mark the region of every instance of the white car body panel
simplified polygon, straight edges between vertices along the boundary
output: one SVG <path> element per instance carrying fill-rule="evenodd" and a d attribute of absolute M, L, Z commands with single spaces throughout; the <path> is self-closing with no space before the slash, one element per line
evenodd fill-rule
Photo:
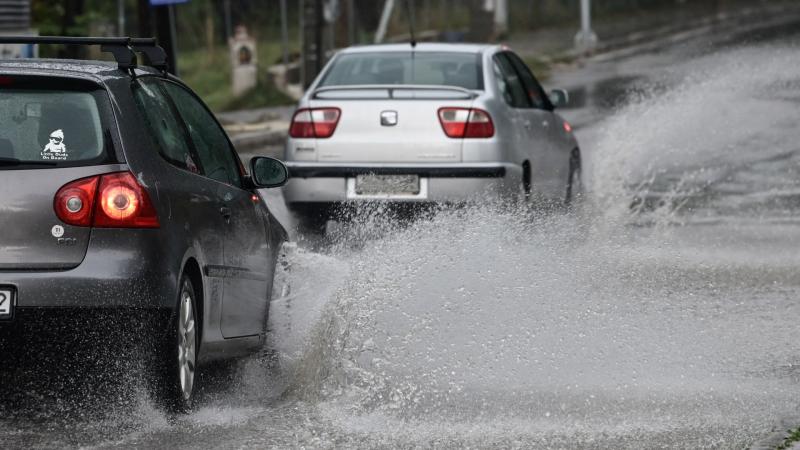
<path fill-rule="evenodd" d="M 299 102 L 298 108 L 337 107 L 342 112 L 334 135 L 324 139 L 288 137 L 284 158 L 293 176 L 283 191 L 289 208 L 318 203 L 335 203 L 355 200 L 348 192 L 348 185 L 357 174 L 416 174 L 425 182 L 425 196 L 402 195 L 379 197 L 391 201 L 462 201 L 481 197 L 491 192 L 507 196 L 522 193 L 523 180 L 528 176 L 535 198 L 556 202 L 563 201 L 569 176 L 570 155 L 578 146 L 573 135 L 565 129 L 564 121 L 550 109 L 512 108 L 500 88 L 494 56 L 508 51 L 504 47 L 484 45 L 420 43 L 414 50 L 416 55 L 423 52 L 455 52 L 475 54 L 482 67 L 483 90 L 470 90 L 455 86 L 358 85 L 354 86 L 319 86 L 341 54 L 373 53 L 382 57 L 391 52 L 411 52 L 409 44 L 376 45 L 348 48 L 338 53 L 328 64 Z M 444 133 L 437 112 L 443 107 L 480 108 L 491 116 L 495 131 L 491 138 L 450 138 Z M 381 123 L 381 115 L 387 112 L 396 114 L 397 124 L 388 126 Z"/>

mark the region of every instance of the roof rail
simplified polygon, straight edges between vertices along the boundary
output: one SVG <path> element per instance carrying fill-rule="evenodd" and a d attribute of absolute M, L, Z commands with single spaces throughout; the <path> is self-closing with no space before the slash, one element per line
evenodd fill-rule
<path fill-rule="evenodd" d="M 100 45 L 101 51 L 112 53 L 121 70 L 132 71 L 137 65 L 136 52 L 142 53 L 146 58 L 149 65 L 166 73 L 167 68 L 167 59 L 166 52 L 156 42 L 155 38 L 106 37 L 76 37 L 54 36 L 0 36 L 0 44 L 49 44 L 72 45 Z"/>
<path fill-rule="evenodd" d="M 168 68 L 167 55 L 165 51 L 162 47 L 158 46 L 155 38 L 131 38 L 130 41 L 132 49 L 136 52 L 142 53 L 147 59 L 147 64 L 166 73 Z"/>

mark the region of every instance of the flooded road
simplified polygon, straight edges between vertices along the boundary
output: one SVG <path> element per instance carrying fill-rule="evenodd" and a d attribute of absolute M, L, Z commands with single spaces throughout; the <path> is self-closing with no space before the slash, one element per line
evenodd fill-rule
<path fill-rule="evenodd" d="M 797 175 L 800 158 L 800 54 L 793 39 L 692 54 L 645 55 L 627 60 L 635 89 L 624 91 L 623 100 L 564 112 L 579 120 L 588 193 L 576 211 L 548 213 L 483 204 L 448 210 L 400 226 L 380 211 L 361 211 L 351 223 L 332 225 L 324 241 L 299 238 L 299 245 L 286 246 L 270 314 L 270 344 L 261 355 L 231 368 L 217 368 L 201 393 L 196 410 L 187 416 L 171 417 L 148 401 L 137 379 L 126 380 L 108 402 L 75 392 L 63 399 L 33 398 L 22 406 L 0 405 L 0 441 L 11 447 L 334 448 L 372 447 L 411 448 L 744 448 L 768 433 L 782 420 L 800 418 L 800 346 L 796 340 L 800 302 L 800 179 Z M 270 192 L 266 200 L 280 210 L 282 201 Z"/>

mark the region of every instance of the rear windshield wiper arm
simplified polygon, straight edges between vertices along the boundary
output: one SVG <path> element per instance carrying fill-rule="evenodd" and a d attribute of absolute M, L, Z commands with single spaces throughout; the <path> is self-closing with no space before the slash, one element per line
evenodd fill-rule
<path fill-rule="evenodd" d="M 53 166 L 57 165 L 57 162 L 47 161 L 32 161 L 22 160 L 14 158 L 6 158 L 0 157 L 0 166 L 7 166 L 30 165 Z"/>

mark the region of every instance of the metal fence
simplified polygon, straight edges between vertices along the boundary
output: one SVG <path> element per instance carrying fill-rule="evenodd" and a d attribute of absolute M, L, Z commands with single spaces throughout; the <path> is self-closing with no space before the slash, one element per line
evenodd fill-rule
<path fill-rule="evenodd" d="M 28 30 L 31 24 L 30 15 L 30 0 L 0 0 L 0 31 L 15 31 Z"/>

